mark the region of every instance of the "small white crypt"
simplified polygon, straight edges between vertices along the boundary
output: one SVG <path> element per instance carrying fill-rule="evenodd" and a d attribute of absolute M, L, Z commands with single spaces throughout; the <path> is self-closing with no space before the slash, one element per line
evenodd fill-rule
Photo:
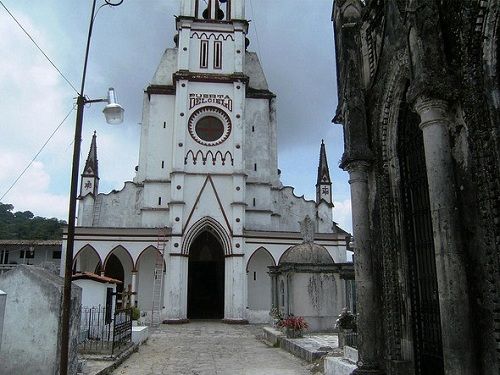
<path fill-rule="evenodd" d="M 123 287 L 132 286 L 134 303 L 155 322 L 182 323 L 189 319 L 204 318 L 223 319 L 228 322 L 266 322 L 272 304 L 271 283 L 268 267 L 277 265 L 287 249 L 302 242 L 299 222 L 308 216 L 314 220 L 315 243 L 325 248 L 335 263 L 346 263 L 347 234 L 332 221 L 332 194 L 325 145 L 321 143 L 315 201 L 295 196 L 293 188 L 281 185 L 277 159 L 275 96 L 269 89 L 257 55 L 247 50 L 248 22 L 245 18 L 245 0 L 182 0 L 180 14 L 176 19 L 175 47 L 166 49 L 150 85 L 145 90 L 138 166 L 133 181 L 126 182 L 122 190 L 103 194 L 98 191 L 97 145 L 95 133 L 82 175 L 73 267 L 75 272 L 94 272 L 123 281 Z M 337 305 L 345 305 L 345 286 L 342 280 Z M 67 245 L 64 237 L 63 253 Z"/>

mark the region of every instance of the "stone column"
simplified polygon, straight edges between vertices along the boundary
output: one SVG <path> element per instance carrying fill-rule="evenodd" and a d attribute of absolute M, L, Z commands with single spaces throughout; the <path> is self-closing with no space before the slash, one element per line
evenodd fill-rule
<path fill-rule="evenodd" d="M 352 374 L 359 375 L 363 374 L 378 375 L 383 373 L 378 366 L 378 356 L 377 328 L 380 323 L 379 308 L 372 261 L 372 251 L 370 241 L 370 225 L 368 200 L 369 196 L 368 181 L 368 171 L 369 163 L 364 161 L 350 161 L 346 168 L 349 173 L 349 181 L 351 193 L 355 264 L 355 276 L 357 299 L 358 327 L 358 359 L 357 367 Z"/>
<path fill-rule="evenodd" d="M 178 323 L 187 323 L 187 285 L 188 259 L 187 255 L 179 254 L 170 254 L 168 262 L 166 262 L 167 267 L 165 285 L 164 299 L 166 310 L 166 318 L 165 322 L 173 324 Z"/>
<path fill-rule="evenodd" d="M 246 317 L 245 294 L 244 284 L 246 275 L 243 258 L 243 254 L 232 254 L 225 257 L 225 275 L 224 322 L 231 323 L 247 323 Z"/>
<path fill-rule="evenodd" d="M 273 268 L 269 267 L 269 271 L 268 273 L 271 279 L 271 307 L 273 308 L 275 307 L 279 308 L 279 303 L 278 294 L 279 294 L 277 278 L 277 274 L 273 266 Z"/>
<path fill-rule="evenodd" d="M 474 341 L 472 335 L 470 324 L 470 313 L 465 264 L 465 257 L 461 240 L 451 147 L 449 137 L 448 127 L 450 120 L 446 101 L 419 97 L 415 103 L 415 108 L 421 119 L 420 127 L 423 133 L 425 155 L 435 250 L 437 279 L 441 320 L 443 354 L 444 358 L 444 368 L 447 375 L 463 375 L 476 373 L 473 359 L 473 352 L 470 347 Z"/>
<path fill-rule="evenodd" d="M 137 270 L 133 270 L 131 276 L 131 291 L 132 293 L 130 297 L 131 306 L 134 307 L 136 306 L 136 294 L 134 293 L 137 293 L 137 275 L 138 271 Z"/>

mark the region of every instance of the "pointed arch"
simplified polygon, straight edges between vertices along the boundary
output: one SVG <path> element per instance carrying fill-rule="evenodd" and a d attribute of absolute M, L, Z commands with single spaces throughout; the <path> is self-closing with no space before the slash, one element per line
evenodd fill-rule
<path fill-rule="evenodd" d="M 82 247 L 78 251 L 74 256 L 72 266 L 73 272 L 79 271 L 84 272 L 82 271 L 96 273 L 102 271 L 102 260 L 99 254 L 95 248 L 91 244 L 87 244 Z"/>
<path fill-rule="evenodd" d="M 273 256 L 266 248 L 261 246 L 262 247 L 257 248 L 250 256 L 248 259 L 246 267 L 246 272 L 250 271 L 249 270 L 249 265 L 252 260 L 256 255 L 256 254 L 260 252 L 264 252 L 269 256 L 272 261 L 272 266 L 276 266 L 276 262 Z"/>
<path fill-rule="evenodd" d="M 282 259 L 284 256 L 294 245 L 293 245 L 289 247 L 281 254 L 281 255 L 278 261 L 278 265 L 281 264 Z"/>
<path fill-rule="evenodd" d="M 88 249 L 89 250 L 93 252 L 98 258 L 100 263 L 102 264 L 102 260 L 99 254 L 95 248 L 91 245 L 87 243 L 87 244 L 80 248 L 74 256 L 73 259 L 73 267 L 75 263 L 78 256 L 80 256 L 82 252 Z"/>
<path fill-rule="evenodd" d="M 187 233 L 183 242 L 181 253 L 188 256 L 190 247 L 193 242 L 203 231 L 207 230 L 214 234 L 218 241 L 220 241 L 222 247 L 225 255 L 229 255 L 232 254 L 232 250 L 231 241 L 230 237 L 227 232 L 221 224 L 216 220 L 211 217 L 205 216 L 193 224 Z"/>
<path fill-rule="evenodd" d="M 116 252 L 120 250 L 123 250 L 124 255 L 128 258 L 132 267 L 132 271 L 135 271 L 135 263 L 133 260 L 133 258 L 130 253 L 126 248 L 121 245 L 118 245 L 115 247 L 110 251 L 109 251 L 104 260 L 103 265 L 103 269 L 105 269 L 110 256 Z"/>
<path fill-rule="evenodd" d="M 134 264 L 134 268 L 132 268 L 136 271 L 138 271 L 139 264 L 141 259 L 143 256 L 143 254 L 150 250 L 152 250 L 155 254 L 160 254 L 160 252 L 157 248 L 156 246 L 150 245 L 142 250 L 136 260 Z M 166 268 L 165 259 L 164 262 L 164 271 Z"/>

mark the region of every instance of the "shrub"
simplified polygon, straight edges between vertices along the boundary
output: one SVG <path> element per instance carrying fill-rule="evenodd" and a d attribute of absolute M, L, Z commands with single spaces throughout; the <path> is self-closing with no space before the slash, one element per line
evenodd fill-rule
<path fill-rule="evenodd" d="M 351 329 L 355 331 L 357 330 L 356 318 L 354 314 L 353 314 L 346 308 L 345 307 L 339 315 L 337 320 L 336 321 L 336 328 L 343 329 Z"/>
<path fill-rule="evenodd" d="M 136 307 L 132 307 L 131 310 L 131 316 L 132 320 L 138 320 L 140 317 L 140 310 Z"/>
<path fill-rule="evenodd" d="M 308 329 L 308 324 L 303 317 L 299 317 L 291 316 L 287 318 L 282 320 L 278 323 L 279 327 L 292 329 L 296 331 L 302 331 Z"/>

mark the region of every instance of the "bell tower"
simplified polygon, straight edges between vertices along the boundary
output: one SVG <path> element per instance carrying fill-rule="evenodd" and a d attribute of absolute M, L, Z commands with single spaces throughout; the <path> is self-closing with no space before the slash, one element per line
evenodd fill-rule
<path fill-rule="evenodd" d="M 181 15 L 198 19 L 214 20 L 221 21 L 228 21 L 238 19 L 242 20 L 245 18 L 244 5 L 244 0 L 182 0 L 181 7 Z"/>
<path fill-rule="evenodd" d="M 276 136 L 275 95 L 268 90 L 267 82 L 256 54 L 247 50 L 248 21 L 244 19 L 244 0 L 182 0 L 180 14 L 176 19 L 175 47 L 166 49 L 154 76 L 145 92 L 139 161 L 135 182 L 143 187 L 141 206 L 141 225 L 145 227 L 167 227 L 171 229 L 171 238 L 165 250 L 168 258 L 166 277 L 174 278 L 166 281 L 166 320 L 181 321 L 188 316 L 186 301 L 193 297 L 188 287 L 188 272 L 192 245 L 203 231 L 210 231 L 223 246 L 226 280 L 232 280 L 224 286 L 224 320 L 243 320 L 246 312 L 244 285 L 244 230 L 246 226 L 265 229 L 279 226 L 279 216 L 270 207 L 274 200 L 273 194 L 280 186 L 277 164 Z"/>
<path fill-rule="evenodd" d="M 98 171 L 97 148 L 96 141 L 96 132 L 94 131 L 89 152 L 81 178 L 80 191 L 80 197 L 84 197 L 88 194 L 92 194 L 96 196 L 98 192 L 98 186 L 99 182 Z"/>
<path fill-rule="evenodd" d="M 318 170 L 316 188 L 316 203 L 319 204 L 322 200 L 329 204 L 332 204 L 332 194 L 331 187 L 332 185 L 330 177 L 325 146 L 323 139 L 320 148 L 320 152 Z"/>

